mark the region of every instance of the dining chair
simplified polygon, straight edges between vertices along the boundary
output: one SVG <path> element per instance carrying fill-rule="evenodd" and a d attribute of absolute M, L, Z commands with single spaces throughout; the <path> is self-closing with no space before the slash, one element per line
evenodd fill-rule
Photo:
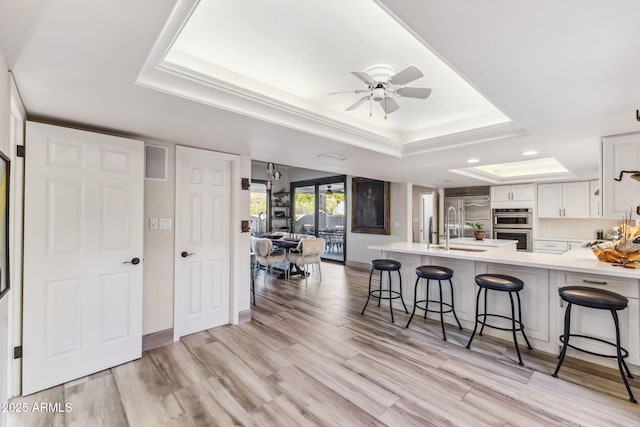
<path fill-rule="evenodd" d="M 321 261 L 320 254 L 324 252 L 325 246 L 325 240 L 322 238 L 315 238 L 313 239 L 304 239 L 300 241 L 297 252 L 290 252 L 288 255 L 288 259 L 289 263 L 294 264 L 299 267 L 303 267 L 305 278 L 305 286 L 308 282 L 308 265 L 313 265 L 317 264 L 318 268 L 320 281 L 322 280 L 321 267 Z"/>
<path fill-rule="evenodd" d="M 286 263 L 287 259 L 284 249 L 278 248 L 274 248 L 272 241 L 267 238 L 256 238 L 254 241 L 254 251 L 256 254 L 256 259 L 259 264 L 265 267 L 265 272 L 264 283 L 266 284 L 267 271 L 273 272 L 272 266 L 275 264 Z M 287 269 L 289 268 L 285 268 L 285 277 Z"/>

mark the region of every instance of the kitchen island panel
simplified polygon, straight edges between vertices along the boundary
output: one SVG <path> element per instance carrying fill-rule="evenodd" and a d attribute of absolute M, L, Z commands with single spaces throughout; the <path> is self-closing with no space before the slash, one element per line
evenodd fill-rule
<path fill-rule="evenodd" d="M 616 267 L 598 261 L 589 249 L 577 248 L 560 255 L 525 253 L 507 253 L 489 248 L 483 252 L 433 249 L 420 244 L 404 243 L 395 243 L 379 246 L 373 245 L 368 248 L 380 250 L 381 258 L 398 259 L 403 265 L 403 292 L 410 311 L 413 303 L 413 290 L 416 277 L 415 268 L 420 265 L 437 265 L 451 268 L 454 272 L 453 278 L 456 312 L 466 332 L 471 333 L 475 319 L 475 301 L 477 289 L 474 278 L 476 274 L 490 273 L 511 275 L 520 278 L 525 283 L 521 296 L 525 331 L 534 348 L 553 354 L 558 354 L 560 344 L 558 338 L 563 332 L 563 325 L 565 305 L 559 300 L 558 289 L 563 286 L 579 285 L 611 290 L 627 297 L 629 301 L 627 309 L 619 311 L 622 345 L 629 350 L 630 355 L 627 360 L 633 373 L 640 374 L 640 310 L 639 306 L 640 282 L 640 271 L 631 269 Z M 616 341 L 610 311 L 586 309 L 574 305 L 571 332 L 596 336 L 609 341 Z M 508 296 L 490 292 L 488 303 L 490 312 L 510 316 L 510 305 Z M 615 368 L 616 360 L 592 356 L 572 350 L 568 353 L 575 357 Z M 580 341 L 579 345 L 603 353 L 610 354 L 612 347 Z M 512 341 L 510 332 L 486 328 L 484 333 Z M 445 322 L 455 326 L 455 321 L 451 315 L 445 315 Z M 448 284 L 442 287 L 445 301 L 449 298 Z M 437 284 L 431 288 L 431 298 L 437 297 Z M 424 298 L 424 287 L 418 287 L 419 299 Z M 439 314 L 430 313 L 429 318 L 439 321 Z M 519 333 L 518 340 L 522 346 L 524 341 Z M 526 360 L 526 350 L 523 354 Z"/>

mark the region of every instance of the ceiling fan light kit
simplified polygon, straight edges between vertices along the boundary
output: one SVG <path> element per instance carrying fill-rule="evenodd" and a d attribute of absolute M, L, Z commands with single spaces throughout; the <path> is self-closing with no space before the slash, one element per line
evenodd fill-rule
<path fill-rule="evenodd" d="M 412 65 L 399 72 L 394 74 L 394 70 L 391 66 L 384 64 L 378 64 L 368 67 L 364 72 L 354 71 L 350 73 L 363 82 L 368 87 L 365 89 L 358 89 L 350 91 L 331 92 L 329 95 L 349 93 L 353 93 L 358 94 L 363 93 L 367 94 L 346 108 L 345 111 L 352 111 L 356 109 L 365 102 L 369 100 L 370 106 L 369 116 L 372 117 L 371 106 L 372 101 L 378 102 L 385 114 L 383 119 L 387 120 L 387 115 L 399 109 L 400 107 L 394 98 L 399 98 L 404 97 L 408 98 L 425 99 L 431 94 L 431 88 L 409 87 L 403 86 L 420 78 L 424 75 L 418 68 Z"/>

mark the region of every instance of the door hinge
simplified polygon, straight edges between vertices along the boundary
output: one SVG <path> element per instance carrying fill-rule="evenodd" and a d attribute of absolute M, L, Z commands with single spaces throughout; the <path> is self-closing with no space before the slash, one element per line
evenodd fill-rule
<path fill-rule="evenodd" d="M 14 348 L 14 359 L 21 359 L 23 354 L 23 347 L 21 346 L 17 346 L 15 347 Z"/>
<path fill-rule="evenodd" d="M 17 157 L 25 158 L 25 146 L 23 145 L 17 145 L 16 148 L 16 153 Z"/>

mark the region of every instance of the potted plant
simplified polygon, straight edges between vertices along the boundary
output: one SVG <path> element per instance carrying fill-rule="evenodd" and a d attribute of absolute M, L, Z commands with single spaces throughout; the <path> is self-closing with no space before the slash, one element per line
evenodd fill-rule
<path fill-rule="evenodd" d="M 486 232 L 483 228 L 483 224 L 479 223 L 470 223 L 468 222 L 465 224 L 473 228 L 474 232 L 474 238 L 477 240 L 483 240 L 485 236 Z"/>

